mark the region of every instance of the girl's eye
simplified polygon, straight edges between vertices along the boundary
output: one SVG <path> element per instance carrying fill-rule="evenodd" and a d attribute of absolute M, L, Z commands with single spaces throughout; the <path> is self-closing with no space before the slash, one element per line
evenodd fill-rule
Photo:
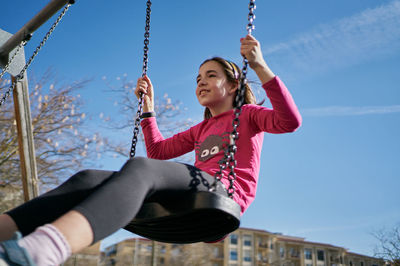
<path fill-rule="evenodd" d="M 213 77 L 217 77 L 217 75 L 215 74 L 208 74 L 207 77 L 209 78 Z M 196 80 L 197 85 L 199 82 L 200 82 L 200 78 Z"/>

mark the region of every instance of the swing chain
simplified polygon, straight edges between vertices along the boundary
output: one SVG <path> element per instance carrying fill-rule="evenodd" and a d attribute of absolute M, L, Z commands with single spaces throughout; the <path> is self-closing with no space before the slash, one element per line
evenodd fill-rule
<path fill-rule="evenodd" d="M 22 41 L 18 46 L 15 52 L 11 57 L 7 63 L 4 67 L 4 68 L 0 75 L 0 79 L 1 81 L 3 77 L 6 72 L 14 59 L 19 52 L 22 47 L 28 42 L 26 41 Z M 3 97 L 0 100 L 0 107 L 4 104 L 6 100 L 14 89 L 15 89 L 15 86 L 16 82 L 14 82 L 4 93 Z"/>
<path fill-rule="evenodd" d="M 4 92 L 4 94 L 0 100 L 0 107 L 4 104 L 11 93 L 15 88 L 17 83 L 17 82 L 18 81 L 13 82 L 11 86 Z"/>
<path fill-rule="evenodd" d="M 151 0 L 147 0 L 146 17 L 145 27 L 144 42 L 144 49 L 143 62 L 142 77 L 143 77 L 147 74 L 148 66 L 148 54 L 149 48 L 150 26 L 151 4 Z M 138 140 L 138 136 L 140 128 L 140 123 L 141 119 L 140 117 L 142 113 L 144 96 L 141 92 L 139 99 L 138 110 L 136 114 L 134 130 L 133 131 L 132 146 L 131 144 L 130 158 L 134 158 L 136 151 L 136 145 Z"/>
<path fill-rule="evenodd" d="M 256 17 L 254 13 L 255 8 L 256 10 L 255 0 L 250 0 L 249 7 L 249 11 L 248 18 L 249 24 L 248 22 L 247 28 L 248 34 L 251 34 L 254 29 L 255 29 L 255 25 L 253 23 Z"/>
<path fill-rule="evenodd" d="M 239 117 L 241 113 L 241 108 L 244 102 L 245 98 L 245 94 L 247 79 L 248 60 L 244 56 L 243 61 L 243 66 L 241 75 L 240 80 L 240 85 L 235 100 L 235 104 L 234 113 L 235 117 L 232 122 L 233 129 L 230 135 L 230 143 L 228 147 L 225 152 L 223 159 L 220 160 L 219 165 L 220 170 L 216 172 L 214 176 L 216 181 L 212 185 L 210 191 L 215 191 L 218 182 L 220 182 L 224 175 L 223 171 L 229 167 L 229 172 L 228 176 L 229 186 L 227 190 L 228 196 L 232 199 L 235 191 L 234 183 L 236 179 L 235 166 L 236 168 L 237 162 L 235 156 L 237 150 L 236 141 L 239 136 L 238 129 L 240 122 Z M 255 0 L 250 0 L 249 9 L 247 29 L 248 34 L 251 34 L 255 27 L 253 23 L 255 19 L 254 11 L 256 7 Z"/>
<path fill-rule="evenodd" d="M 145 37 L 144 42 L 144 49 L 143 66 L 142 77 L 146 75 L 147 74 L 148 66 L 148 53 L 149 49 L 148 44 L 149 46 L 150 28 L 150 22 L 151 8 L 151 4 L 152 4 L 150 0 L 147 1 L 146 16 L 145 32 L 144 37 Z"/>
<path fill-rule="evenodd" d="M 1 81 L 4 75 L 7 71 L 14 59 L 19 52 L 22 47 L 28 42 L 26 41 L 24 41 L 20 43 L 17 47 L 15 52 L 10 58 L 0 74 L 0 79 Z"/>
<path fill-rule="evenodd" d="M 17 76 L 15 76 L 15 80 L 11 86 L 9 87 L 0 100 L 0 107 L 4 104 L 6 100 L 14 89 L 18 81 L 22 80 L 26 71 L 31 64 L 34 59 L 45 44 L 48 39 L 53 32 L 56 27 L 64 16 L 68 10 L 69 8 L 74 2 L 75 1 L 71 0 L 65 7 L 44 37 L 40 44 L 39 44 L 30 58 L 23 68 Z M 25 46 L 27 42 L 30 38 L 32 34 L 29 34 L 25 41 L 21 42 L 21 43 L 18 47 L 17 51 L 12 57 L 9 61 L 2 73 L 2 75 L 4 75 L 3 73 L 9 65 L 14 58 L 16 54 L 22 46 Z"/>

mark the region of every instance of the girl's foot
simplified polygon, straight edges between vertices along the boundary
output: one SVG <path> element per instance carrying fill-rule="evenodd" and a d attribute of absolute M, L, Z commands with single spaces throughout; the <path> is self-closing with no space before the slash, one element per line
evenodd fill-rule
<path fill-rule="evenodd" d="M 32 259 L 24 247 L 19 246 L 18 242 L 22 237 L 21 233 L 18 232 L 14 234 L 13 238 L 8 241 L 0 242 L 0 247 L 4 250 L 0 250 L 0 266 L 9 266 L 7 265 L 16 266 L 36 266 Z"/>

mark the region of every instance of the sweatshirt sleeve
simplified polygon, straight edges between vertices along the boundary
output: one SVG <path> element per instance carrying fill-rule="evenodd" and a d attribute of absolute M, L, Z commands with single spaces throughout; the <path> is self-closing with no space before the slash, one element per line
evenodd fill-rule
<path fill-rule="evenodd" d="M 192 128 L 177 134 L 169 138 L 165 139 L 164 138 L 159 130 L 155 117 L 144 119 L 141 122 L 141 126 L 143 131 L 147 153 L 147 157 L 155 159 L 165 160 L 177 157 L 189 152 L 194 149 L 194 143 L 192 135 Z"/>
<path fill-rule="evenodd" d="M 276 76 L 271 80 L 264 84 L 263 87 L 267 94 L 267 96 L 270 100 L 272 105 L 272 109 L 260 106 L 257 106 L 258 111 L 249 113 L 253 125 L 257 126 L 259 130 L 271 133 L 284 133 L 293 132 L 299 128 L 302 122 L 302 118 L 294 101 L 290 93 L 283 82 Z"/>

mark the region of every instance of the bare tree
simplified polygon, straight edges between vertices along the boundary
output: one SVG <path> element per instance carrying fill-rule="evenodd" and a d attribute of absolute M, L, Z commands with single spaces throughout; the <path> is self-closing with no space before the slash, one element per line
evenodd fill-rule
<path fill-rule="evenodd" d="M 102 144 L 99 133 L 94 133 L 89 130 L 85 123 L 87 115 L 81 111 L 83 103 L 80 97 L 79 91 L 88 84 L 88 80 L 77 81 L 67 85 L 58 85 L 55 81 L 54 73 L 50 71 L 45 73 L 41 79 L 33 83 L 33 87 L 30 94 L 33 130 L 38 168 L 38 176 L 42 184 L 50 185 L 59 182 L 60 178 L 80 168 L 89 162 L 88 154 L 94 151 L 100 151 L 99 148 Z M 10 103 L 2 107 L 0 118 L 1 123 L 0 128 L 1 139 L 0 140 L 1 153 L 0 166 L 0 175 L 4 183 L 15 184 L 20 182 L 19 167 L 18 146 L 16 138 L 16 124 L 14 116 L 13 105 Z"/>
<path fill-rule="evenodd" d="M 381 258 L 387 261 L 391 264 L 396 266 L 400 266 L 400 222 L 391 229 L 381 229 L 374 232 L 371 234 L 379 241 L 375 248 L 374 252 L 374 256 Z"/>
<path fill-rule="evenodd" d="M 84 165 L 89 165 L 94 155 L 102 151 L 103 141 L 99 133 L 91 132 L 86 125 L 87 114 L 81 111 L 83 103 L 78 92 L 88 84 L 88 80 L 77 81 L 66 85 L 56 83 L 53 71 L 48 71 L 38 80 L 31 79 L 32 86 L 30 95 L 33 131 L 35 145 L 38 175 L 42 190 L 49 188 Z M 21 183 L 17 136 L 13 105 L 10 99 L 1 107 L 0 118 L 0 185 L 4 186 L 8 185 L 8 189 L 13 188 L 18 188 L 16 194 L 20 194 L 20 187 Z M 11 80 L 0 80 L 0 90 L 9 87 Z M 4 211 L 11 204 L 1 203 L 0 211 Z M 12 202 L 19 203 L 20 197 L 13 197 Z"/>

